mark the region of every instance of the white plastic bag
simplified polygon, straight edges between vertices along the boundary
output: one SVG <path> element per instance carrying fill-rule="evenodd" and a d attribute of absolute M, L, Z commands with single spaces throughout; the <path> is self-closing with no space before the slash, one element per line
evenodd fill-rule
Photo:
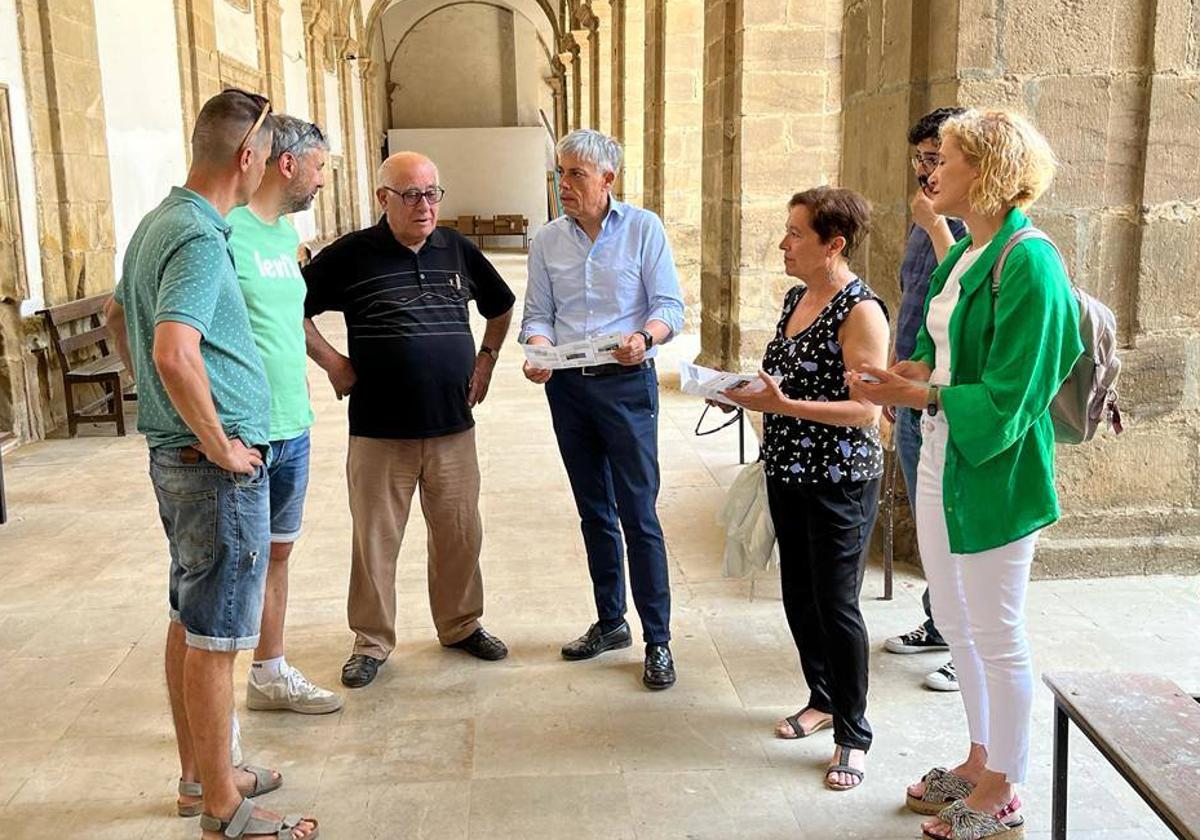
<path fill-rule="evenodd" d="M 777 566 L 779 561 L 767 497 L 765 471 L 762 463 L 757 461 L 748 465 L 738 474 L 728 491 L 725 504 L 717 516 L 717 522 L 725 529 L 724 573 L 725 577 L 744 577 L 754 571 L 767 571 Z"/>

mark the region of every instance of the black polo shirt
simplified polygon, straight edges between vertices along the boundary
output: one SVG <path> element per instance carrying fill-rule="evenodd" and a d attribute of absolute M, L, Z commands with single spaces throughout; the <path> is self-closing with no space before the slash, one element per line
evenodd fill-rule
<path fill-rule="evenodd" d="M 418 439 L 459 433 L 474 426 L 467 398 L 476 352 L 475 342 L 470 330 L 467 305 L 473 299 L 481 316 L 490 319 L 510 311 L 515 299 L 511 290 L 476 245 L 455 231 L 437 227 L 417 253 L 397 242 L 385 219 L 373 227 L 347 234 L 322 250 L 303 270 L 307 285 L 306 318 L 331 310 L 343 312 L 348 332 L 349 356 L 358 376 L 349 403 L 350 434 L 363 437 Z"/>

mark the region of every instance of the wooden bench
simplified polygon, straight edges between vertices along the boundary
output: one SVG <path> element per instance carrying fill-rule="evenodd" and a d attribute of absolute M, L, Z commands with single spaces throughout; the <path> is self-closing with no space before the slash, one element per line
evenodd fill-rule
<path fill-rule="evenodd" d="M 456 230 L 464 236 L 474 239 L 483 248 L 485 237 L 522 236 L 523 248 L 528 249 L 528 219 L 522 215 L 502 214 L 491 218 L 467 215 L 451 219 L 439 219 L 438 226 Z"/>
<path fill-rule="evenodd" d="M 118 435 L 125 435 L 123 399 L 136 399 L 132 383 L 124 387 L 120 378 L 126 369 L 119 356 L 108 348 L 108 334 L 102 318 L 103 307 L 110 295 L 102 294 L 39 311 L 46 319 L 52 342 L 63 374 L 64 391 L 70 437 L 75 436 L 79 422 L 115 422 Z M 96 384 L 104 390 L 104 395 L 85 405 L 77 407 L 73 390 L 75 385 Z M 81 361 L 72 360 L 91 348 L 98 348 L 100 355 Z M 106 407 L 102 413 L 90 413 L 100 406 Z"/>
<path fill-rule="evenodd" d="M 1055 697 L 1052 830 L 1052 840 L 1067 840 L 1068 725 L 1072 720 L 1177 837 L 1198 840 L 1200 832 L 1200 703 L 1171 681 L 1155 675 L 1071 672 L 1046 674 L 1043 679 Z"/>

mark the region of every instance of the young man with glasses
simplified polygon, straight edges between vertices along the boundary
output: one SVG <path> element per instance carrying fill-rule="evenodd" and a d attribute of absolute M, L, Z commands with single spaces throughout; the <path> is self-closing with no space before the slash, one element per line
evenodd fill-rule
<path fill-rule="evenodd" d="M 532 243 L 521 340 L 532 344 L 561 344 L 619 331 L 624 338 L 613 363 L 553 372 L 525 364 L 524 374 L 533 383 L 544 384 L 560 452 L 571 484 L 581 522 L 598 619 L 583 636 L 562 646 L 561 656 L 573 662 L 632 645 L 632 633 L 626 619 L 625 546 L 628 550 L 629 579 L 645 642 L 643 685 L 652 690 L 670 689 L 677 677 L 670 649 L 670 587 L 665 543 L 656 508 L 660 479 L 657 444 L 658 390 L 654 361 L 658 347 L 683 329 L 684 305 L 672 255 L 661 220 L 651 212 L 616 201 L 610 192 L 622 159 L 617 141 L 599 132 L 585 129 L 570 133 L 556 148 L 564 214 L 543 228 Z"/>
<path fill-rule="evenodd" d="M 266 459 L 269 442 L 270 397 L 267 376 L 255 342 L 228 244 L 227 213 L 250 200 L 261 183 L 272 142 L 270 104 L 261 96 L 231 89 L 208 100 L 198 114 L 192 138 L 192 163 L 187 180 L 142 220 L 127 249 L 120 281 L 106 314 L 122 359 L 135 374 L 140 398 L 138 426 L 149 443 L 150 475 L 170 552 L 169 597 L 171 622 L 167 633 L 166 674 L 181 767 L 178 806 L 180 816 L 199 816 L 203 838 L 267 835 L 312 840 L 318 835 L 316 820 L 285 818 L 255 807 L 249 798 L 280 787 L 281 775 L 261 768 L 234 767 L 230 758 L 233 663 L 237 652 L 257 646 L 269 547 L 269 497 Z"/>
<path fill-rule="evenodd" d="M 918 184 L 910 204 L 913 218 L 901 267 L 900 283 L 902 296 L 896 326 L 894 351 L 889 365 L 908 358 L 914 350 L 917 334 L 924 319 L 924 309 L 931 274 L 954 242 L 965 235 L 966 229 L 961 221 L 940 216 L 932 208 L 928 179 L 940 160 L 940 128 L 947 119 L 964 111 L 960 108 L 940 108 L 926 115 L 910 128 L 907 139 L 914 149 L 911 162 Z M 915 503 L 916 474 L 921 443 L 920 412 L 909 408 L 885 409 L 894 424 L 895 443 L 911 506 Z M 885 650 L 898 655 L 949 650 L 933 621 L 927 588 L 922 599 L 927 620 L 910 632 L 885 640 Z M 958 684 L 953 662 L 949 661 L 925 677 L 924 684 L 933 691 L 958 691 Z"/>
<path fill-rule="evenodd" d="M 326 714 L 342 707 L 342 697 L 312 683 L 284 657 L 284 628 L 288 594 L 288 561 L 300 530 L 309 472 L 309 429 L 314 421 L 306 379 L 306 342 L 303 323 L 306 288 L 297 259 L 300 239 L 286 215 L 308 209 L 323 185 L 328 145 L 317 125 L 285 115 L 275 115 L 273 145 L 262 182 L 247 206 L 234 208 L 226 218 L 233 231 L 229 240 L 255 339 L 264 364 L 271 390 L 269 479 L 270 483 L 270 560 L 267 572 L 260 637 L 247 683 L 246 702 L 250 710 L 286 710 L 304 714 Z"/>
<path fill-rule="evenodd" d="M 431 610 L 440 643 L 485 660 L 504 659 L 508 648 L 482 628 L 483 590 L 479 560 L 482 543 L 482 523 L 479 512 L 480 479 L 471 409 L 486 398 L 495 362 L 511 318 L 514 294 L 478 248 L 458 232 L 437 226 L 438 205 L 444 195 L 434 163 L 422 155 L 408 152 L 389 156 L 378 171 L 376 196 L 385 215 L 376 226 L 346 235 L 320 252 L 303 271 L 308 288 L 305 310 L 309 355 L 325 370 L 338 397 L 350 395 L 347 475 L 354 534 L 347 617 L 357 639 L 342 672 L 343 685 L 366 687 L 395 647 L 395 569 L 414 491 L 419 487 L 428 534 L 428 585 Z M 310 319 L 327 310 L 343 312 L 348 332 L 348 357 L 324 340 Z M 469 301 L 488 322 L 478 351 L 469 324 Z"/>

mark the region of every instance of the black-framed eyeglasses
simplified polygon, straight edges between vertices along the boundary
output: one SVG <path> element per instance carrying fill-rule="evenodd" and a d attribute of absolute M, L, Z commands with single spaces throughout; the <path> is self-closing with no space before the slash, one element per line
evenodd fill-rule
<path fill-rule="evenodd" d="M 923 167 L 930 169 L 935 169 L 941 162 L 941 158 L 940 154 L 934 153 L 922 153 L 918 152 L 913 155 L 911 159 L 911 163 L 914 169 L 919 171 Z"/>
<path fill-rule="evenodd" d="M 389 186 L 385 186 L 382 188 L 400 197 L 405 205 L 414 207 L 418 205 L 422 198 L 431 205 L 435 205 L 441 202 L 446 192 L 444 188 L 437 186 L 422 191 L 414 188 L 401 191 Z"/>
<path fill-rule="evenodd" d="M 261 109 L 258 118 L 244 136 L 239 144 L 238 149 L 239 154 L 261 127 L 272 110 L 271 102 L 264 96 L 237 88 L 227 88 L 222 93 L 234 93 L 246 97 Z"/>
<path fill-rule="evenodd" d="M 320 143 L 326 143 L 325 136 L 319 127 L 314 123 L 309 123 L 307 127 L 296 140 L 280 151 L 277 157 L 281 157 L 285 154 L 291 153 L 292 150 L 303 144 L 308 138 L 313 137 Z"/>

